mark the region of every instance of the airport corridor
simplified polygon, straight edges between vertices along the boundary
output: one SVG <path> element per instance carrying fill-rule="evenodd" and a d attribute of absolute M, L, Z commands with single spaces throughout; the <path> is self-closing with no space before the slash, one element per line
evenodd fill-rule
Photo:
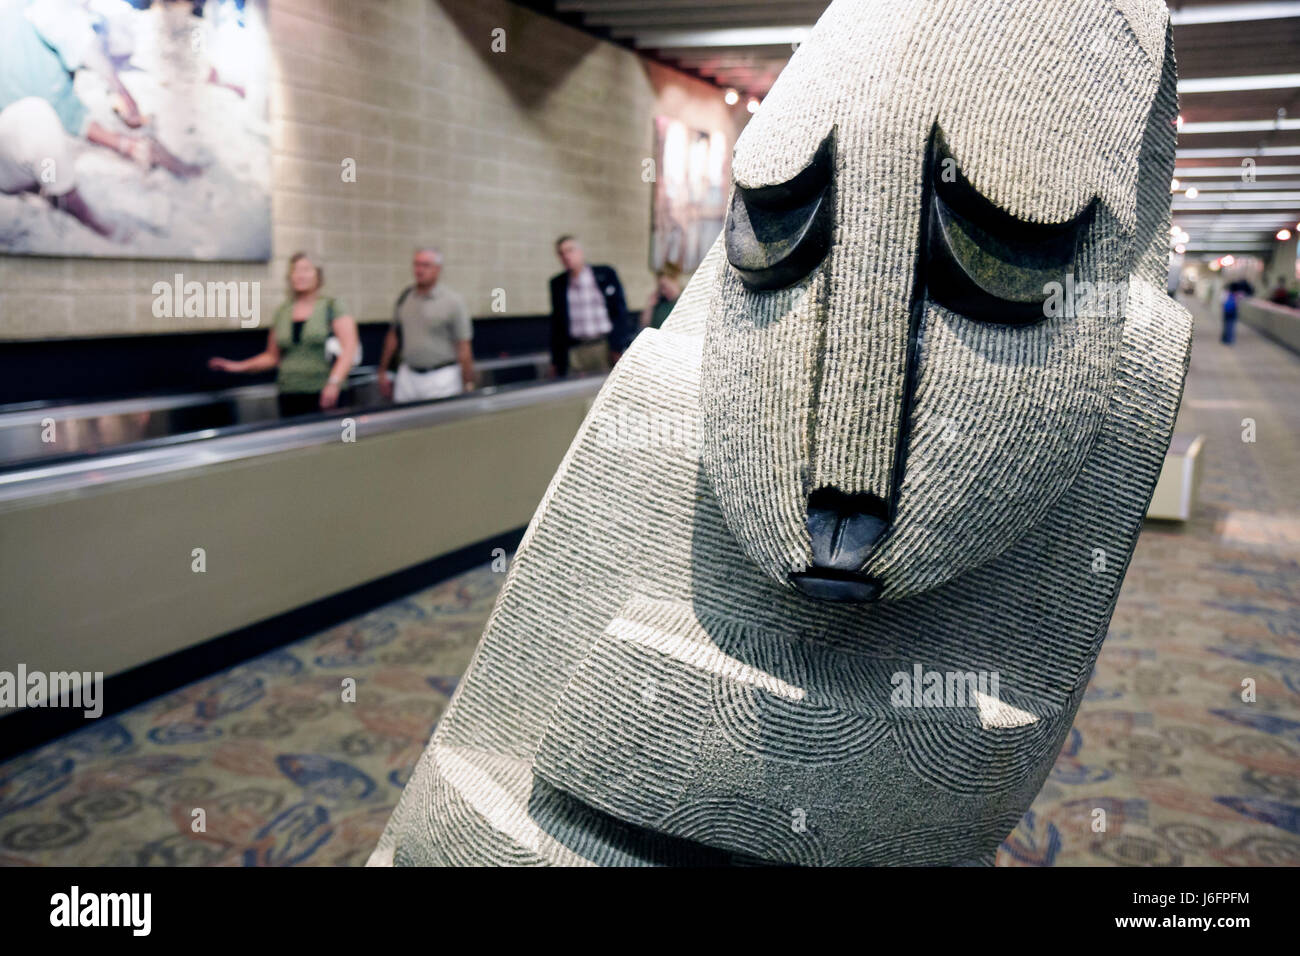
<path fill-rule="evenodd" d="M 1204 435 L 1203 472 L 1196 511 L 1187 525 L 1147 521 L 1090 687 L 1064 750 L 1037 800 L 998 852 L 998 865 L 1294 865 L 1300 862 L 1300 467 L 1300 357 L 1243 325 L 1232 348 L 1219 343 L 1218 317 L 1206 304 L 1187 300 L 1198 318 L 1192 362 L 1176 433 Z M 360 865 L 366 860 L 473 651 L 505 575 L 483 566 L 84 729 L 0 766 L 0 863 L 15 865 Z M 341 702 L 340 685 L 346 677 L 356 678 L 356 703 Z M 1256 701 L 1241 700 L 1244 680 L 1254 680 Z M 1243 419 L 1254 419 L 1254 442 L 1243 441 Z"/>

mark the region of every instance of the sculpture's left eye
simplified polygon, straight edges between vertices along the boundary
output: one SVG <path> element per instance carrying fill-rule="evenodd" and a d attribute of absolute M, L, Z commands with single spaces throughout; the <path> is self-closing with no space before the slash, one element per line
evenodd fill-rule
<path fill-rule="evenodd" d="M 993 204 L 969 183 L 948 151 L 940 130 L 935 129 L 929 156 L 929 211 L 926 232 L 926 290 L 929 297 L 948 309 L 978 321 L 997 324 L 1024 325 L 1044 320 L 1047 313 L 1045 307 L 1053 283 L 1065 284 L 1067 274 L 1073 270 L 1079 237 L 1092 218 L 1096 200 L 1068 223 L 1043 224 L 1021 221 Z"/>
<path fill-rule="evenodd" d="M 830 246 L 833 224 L 831 181 L 833 154 L 832 135 L 827 135 L 810 164 L 787 183 L 749 189 L 735 185 L 725 230 L 725 246 L 728 259 L 745 285 L 753 290 L 771 290 L 790 286 L 807 276 L 823 259 Z"/>

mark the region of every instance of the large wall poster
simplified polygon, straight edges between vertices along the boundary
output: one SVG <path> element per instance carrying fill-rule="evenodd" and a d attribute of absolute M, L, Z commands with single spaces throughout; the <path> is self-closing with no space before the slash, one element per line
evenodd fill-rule
<path fill-rule="evenodd" d="M 667 263 L 675 264 L 687 273 L 695 270 L 723 228 L 730 183 L 730 146 L 722 133 L 691 130 L 677 120 L 662 116 L 656 118 L 657 174 L 653 193 L 651 269 L 657 271 Z"/>
<path fill-rule="evenodd" d="M 270 140 L 268 109 L 269 44 L 265 0 L 0 0 L 0 254 L 266 261 L 271 253 Z"/>

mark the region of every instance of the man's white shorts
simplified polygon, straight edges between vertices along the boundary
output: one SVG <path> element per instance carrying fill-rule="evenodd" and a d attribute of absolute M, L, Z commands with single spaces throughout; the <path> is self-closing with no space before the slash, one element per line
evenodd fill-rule
<path fill-rule="evenodd" d="M 415 371 L 403 362 L 397 370 L 394 387 L 394 400 L 400 403 L 442 398 L 457 395 L 464 391 L 460 366 L 456 363 L 437 369 L 421 373 Z"/>

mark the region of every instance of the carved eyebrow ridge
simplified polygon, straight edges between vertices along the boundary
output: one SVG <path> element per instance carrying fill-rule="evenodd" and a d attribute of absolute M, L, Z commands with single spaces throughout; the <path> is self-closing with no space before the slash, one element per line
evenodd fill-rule
<path fill-rule="evenodd" d="M 728 260 L 746 286 L 754 291 L 768 291 L 790 286 L 807 276 L 824 258 L 829 249 L 834 225 L 831 189 L 834 150 L 833 129 L 823 140 L 809 164 L 789 180 L 780 184 L 749 188 L 735 184 L 725 229 L 725 246 Z"/>
<path fill-rule="evenodd" d="M 812 199 L 829 184 L 832 173 L 833 151 L 833 130 L 823 140 L 810 162 L 790 179 L 782 183 L 756 187 L 746 187 L 737 183 L 736 188 L 748 205 L 771 209 L 802 205 Z"/>
<path fill-rule="evenodd" d="M 933 188 L 948 208 L 992 236 L 1007 243 L 1032 247 L 1043 243 L 1067 245 L 1061 240 L 1073 240 L 1093 216 L 1097 202 L 1096 197 L 1079 214 L 1062 223 L 1042 223 L 1023 220 L 1000 207 L 976 189 L 955 161 L 940 128 L 936 124 L 932 146 Z"/>
<path fill-rule="evenodd" d="M 1094 216 L 1099 200 L 1095 196 L 1081 212 L 1064 223 L 1032 223 L 1016 218 L 977 191 L 956 164 L 936 122 L 932 130 L 925 173 L 927 202 L 923 248 L 927 273 L 926 288 L 930 299 L 965 317 L 991 325 L 1026 326 L 1047 318 L 1044 306 L 1051 283 L 1065 280 L 1076 258 L 1078 242 Z"/>

